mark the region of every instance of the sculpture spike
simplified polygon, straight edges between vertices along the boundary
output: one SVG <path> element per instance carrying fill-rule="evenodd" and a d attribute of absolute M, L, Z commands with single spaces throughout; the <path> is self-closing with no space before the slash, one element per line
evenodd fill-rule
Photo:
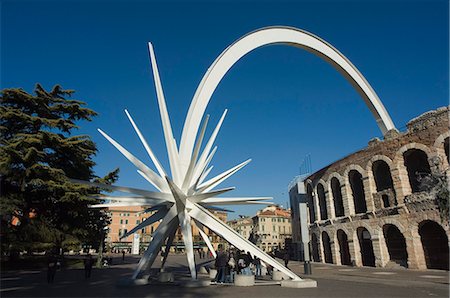
<path fill-rule="evenodd" d="M 158 69 L 156 59 L 152 45 L 149 41 L 148 45 L 149 51 L 153 74 L 157 97 L 160 113 L 164 134 L 169 160 L 172 176 L 174 180 L 178 183 L 179 178 L 178 159 L 178 151 L 173 141 L 174 138 L 168 113 L 163 91 Z"/>
<path fill-rule="evenodd" d="M 152 150 L 143 136 L 141 132 L 135 123 L 129 112 L 125 109 L 125 112 L 128 118 L 141 141 L 141 142 L 149 155 L 157 170 L 160 176 L 162 177 L 166 176 L 166 173 L 159 161 L 154 154 Z"/>

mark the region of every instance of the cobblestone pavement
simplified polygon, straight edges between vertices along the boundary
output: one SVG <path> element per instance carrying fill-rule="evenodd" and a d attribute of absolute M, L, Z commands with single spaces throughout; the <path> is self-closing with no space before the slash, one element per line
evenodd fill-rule
<path fill-rule="evenodd" d="M 313 274 L 309 276 L 303 276 L 303 264 L 291 261 L 288 267 L 301 276 L 317 280 L 318 288 L 303 289 L 283 288 L 278 285 L 260 285 L 252 287 L 236 287 L 228 285 L 215 285 L 199 288 L 187 288 L 175 284 L 159 285 L 148 285 L 129 287 L 117 287 L 118 281 L 131 275 L 138 261 L 138 257 L 127 257 L 124 263 L 120 257 L 115 257 L 114 265 L 107 268 L 93 270 L 91 279 L 85 281 L 83 269 L 69 269 L 58 271 L 56 275 L 54 284 L 46 284 L 46 271 L 36 270 L 2 271 L 0 297 L 234 297 L 364 297 L 449 297 L 449 275 L 447 271 L 429 270 L 424 271 L 412 270 L 388 270 L 381 268 L 356 268 L 323 264 L 313 264 Z M 187 272 L 185 255 L 170 255 L 168 261 L 168 269 L 177 272 Z"/>

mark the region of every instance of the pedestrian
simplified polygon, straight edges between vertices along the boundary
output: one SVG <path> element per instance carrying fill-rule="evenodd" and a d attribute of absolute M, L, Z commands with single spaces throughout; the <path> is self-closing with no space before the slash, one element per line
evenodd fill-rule
<path fill-rule="evenodd" d="M 216 273 L 215 281 L 219 283 L 224 283 L 225 280 L 226 268 L 228 261 L 228 256 L 226 252 L 223 249 L 222 245 L 219 245 L 219 248 L 215 262 L 215 266 L 217 270 L 217 275 Z"/>
<path fill-rule="evenodd" d="M 238 274 L 242 274 L 242 271 L 245 267 L 245 254 L 244 256 L 243 251 L 242 251 L 240 252 L 239 253 L 237 259 L 238 259 L 237 266 L 237 272 Z"/>
<path fill-rule="evenodd" d="M 285 250 L 284 256 L 283 257 L 286 269 L 287 267 L 288 269 L 288 263 L 290 258 L 288 250 Z"/>
<path fill-rule="evenodd" d="M 48 264 L 47 269 L 47 281 L 48 283 L 52 283 L 54 282 L 54 278 L 56 274 L 57 266 L 57 260 L 53 253 L 50 253 L 47 263 Z"/>
<path fill-rule="evenodd" d="M 93 259 L 91 254 L 88 254 L 85 259 L 84 261 L 85 279 L 86 279 L 90 278 L 93 265 Z"/>
<path fill-rule="evenodd" d="M 233 283 L 234 281 L 234 277 L 236 273 L 236 262 L 234 258 L 234 255 L 231 251 L 230 256 L 228 262 L 229 276 L 229 282 Z"/>
<path fill-rule="evenodd" d="M 255 255 L 254 261 L 253 259 L 253 263 L 255 266 L 255 275 L 256 277 L 260 277 L 261 275 L 261 260 L 257 257 Z"/>
<path fill-rule="evenodd" d="M 123 248 L 122 253 L 122 260 L 124 263 L 125 257 L 125 251 Z"/>

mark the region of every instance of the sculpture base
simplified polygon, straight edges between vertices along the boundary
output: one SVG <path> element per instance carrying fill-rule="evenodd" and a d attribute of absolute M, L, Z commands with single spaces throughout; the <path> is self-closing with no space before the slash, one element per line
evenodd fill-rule
<path fill-rule="evenodd" d="M 255 276 L 253 275 L 248 275 L 238 274 L 240 275 L 235 275 L 234 280 L 234 285 L 237 286 L 254 286 L 255 284 Z"/>
<path fill-rule="evenodd" d="M 310 279 L 304 279 L 300 280 L 283 280 L 281 281 L 281 285 L 282 287 L 295 288 L 316 288 L 317 286 L 317 281 Z"/>

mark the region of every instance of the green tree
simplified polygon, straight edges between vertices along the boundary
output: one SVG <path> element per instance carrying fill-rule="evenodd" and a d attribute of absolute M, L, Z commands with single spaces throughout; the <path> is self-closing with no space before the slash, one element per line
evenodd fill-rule
<path fill-rule="evenodd" d="M 100 193 L 100 189 L 70 183 L 69 178 L 88 180 L 97 178 L 93 172 L 94 163 L 93 158 L 97 150 L 95 144 L 88 135 L 72 135 L 81 121 L 91 121 L 97 113 L 85 107 L 85 102 L 68 98 L 72 96 L 74 90 L 65 90 L 57 84 L 49 93 L 38 83 L 32 95 L 21 89 L 3 89 L 0 95 L 0 135 L 1 214 L 2 220 L 2 249 L 14 250 L 18 251 L 48 248 L 52 246 L 59 248 L 65 246 L 69 247 L 82 243 L 98 245 L 101 230 L 108 224 L 108 218 L 101 210 L 91 209 L 87 206 L 97 202 L 91 195 Z M 112 183 L 117 179 L 118 168 L 100 180 L 105 183 Z"/>

